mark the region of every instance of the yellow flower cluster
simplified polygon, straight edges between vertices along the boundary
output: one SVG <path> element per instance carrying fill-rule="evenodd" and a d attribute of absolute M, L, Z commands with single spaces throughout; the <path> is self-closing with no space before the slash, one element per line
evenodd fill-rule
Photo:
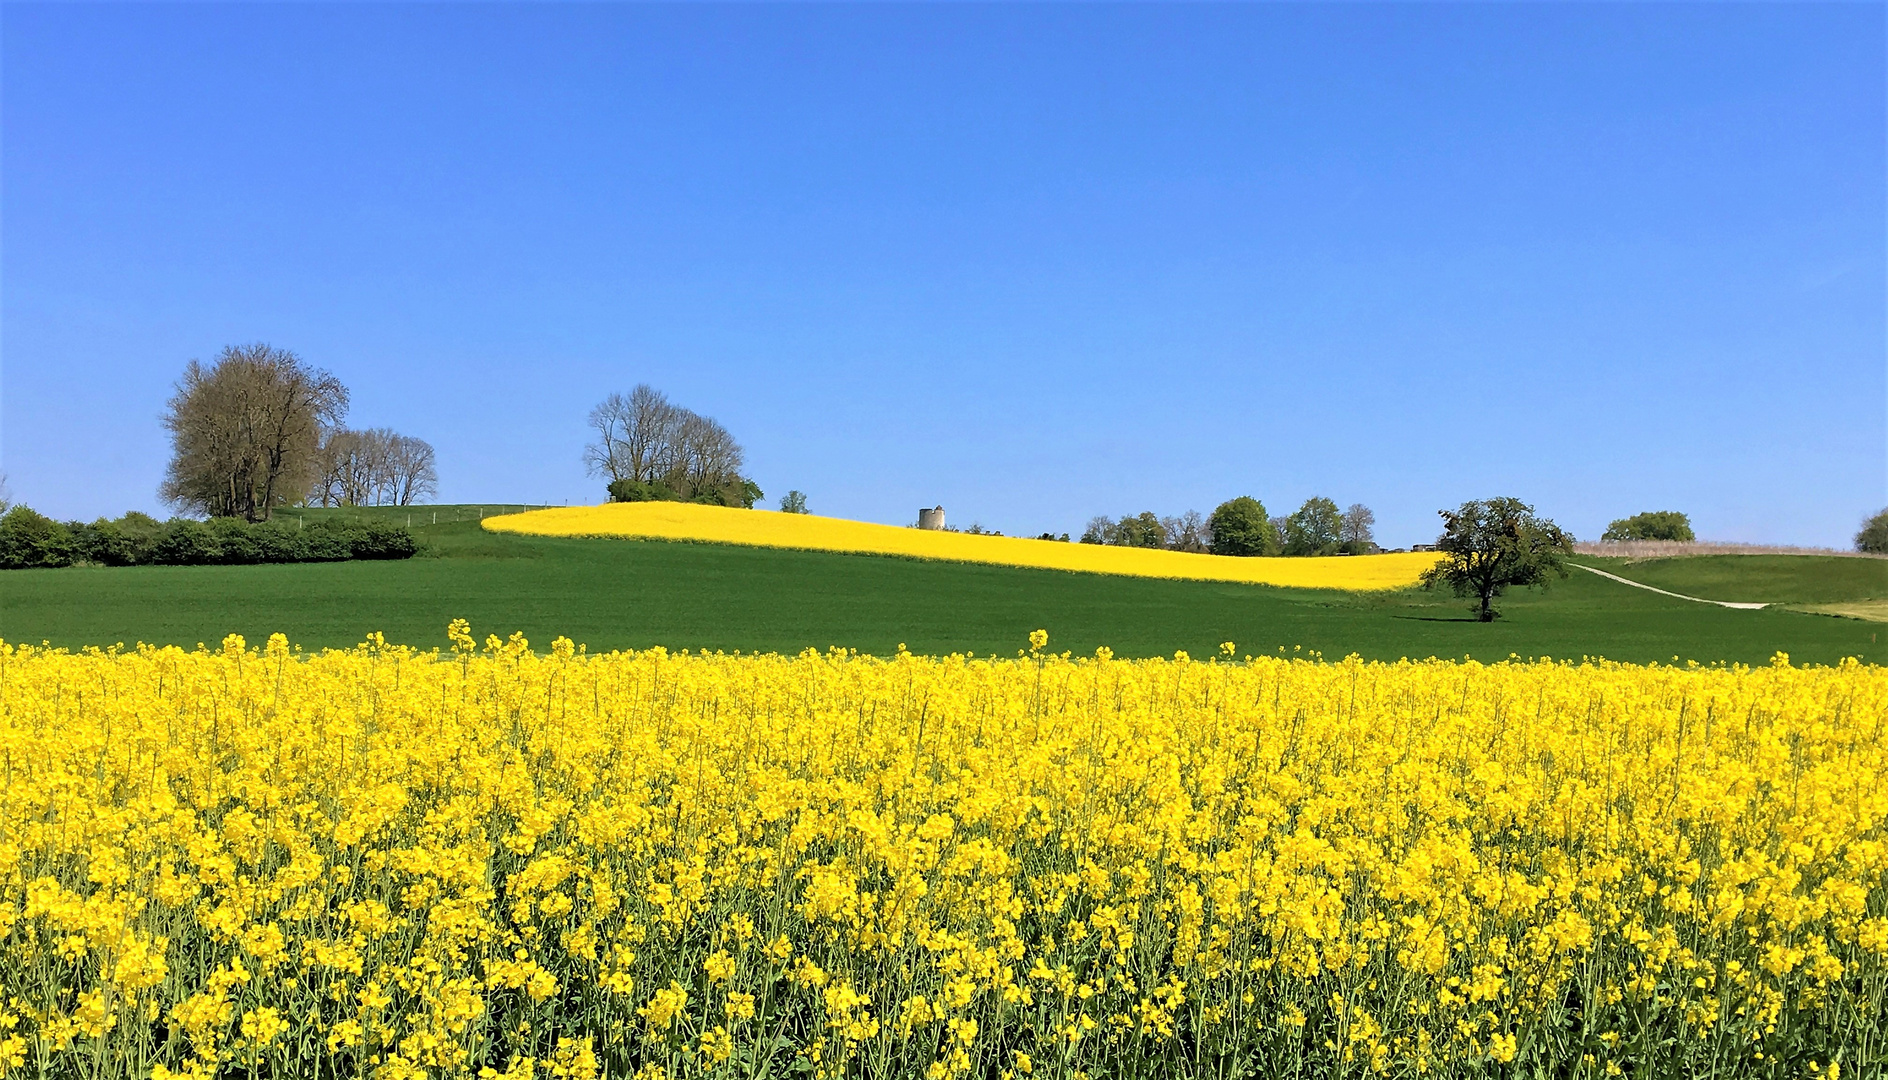
<path fill-rule="evenodd" d="M 1433 553 L 1400 553 L 1338 558 L 1248 558 L 904 528 L 834 518 L 671 502 L 636 502 L 550 509 L 486 518 L 481 522 L 487 530 L 532 535 L 574 537 L 623 537 L 699 541 L 766 547 L 874 554 L 1132 576 L 1349 590 L 1382 590 L 1411 586 L 1440 557 Z"/>
<path fill-rule="evenodd" d="M 542 655 L 520 637 L 478 644 L 459 622 L 450 652 L 420 652 L 383 642 L 304 656 L 278 635 L 261 648 L 71 652 L 0 644 L 0 1075 L 74 1078 L 256 1076 L 1095 1078 L 1116 1076 L 1881 1076 L 1888 955 L 1888 669 L 1873 666 L 1647 667 L 1602 663 L 1327 662 L 1281 657 L 1129 660 L 1049 654 L 1042 634 L 1013 659 L 637 652 L 591 655 L 560 638 Z"/>

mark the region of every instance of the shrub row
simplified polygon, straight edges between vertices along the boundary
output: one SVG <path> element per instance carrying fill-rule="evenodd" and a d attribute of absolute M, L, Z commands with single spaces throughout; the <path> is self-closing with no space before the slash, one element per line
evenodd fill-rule
<path fill-rule="evenodd" d="M 404 559 L 416 554 L 417 545 L 411 532 L 402 526 L 372 521 L 345 521 L 326 517 L 305 523 L 278 521 L 254 523 L 238 518 L 215 518 L 207 522 L 177 517 L 165 523 L 133 511 L 116 520 L 100 519 L 91 523 L 60 523 L 21 505 L 0 516 L 0 569 L 52 568 L 81 564 L 116 566 L 145 565 L 219 565 L 340 561 L 355 559 Z"/>

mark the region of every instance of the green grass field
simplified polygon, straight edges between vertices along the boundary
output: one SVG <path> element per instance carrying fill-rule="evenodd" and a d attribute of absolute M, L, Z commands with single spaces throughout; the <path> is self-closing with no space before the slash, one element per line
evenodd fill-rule
<path fill-rule="evenodd" d="M 1227 639 L 1247 653 L 1306 650 L 1389 659 L 1412 657 L 1602 656 L 1619 660 L 1765 663 L 1778 650 L 1801 662 L 1888 658 L 1884 624 L 1785 610 L 1740 611 L 1676 600 L 1581 573 L 1544 591 L 1516 590 L 1500 605 L 1505 618 L 1490 626 L 1473 621 L 1462 599 L 1418 590 L 1363 594 L 1115 577 L 874 557 L 682 543 L 533 538 L 488 534 L 477 526 L 476 507 L 410 510 L 429 554 L 409 561 L 233 567 L 149 567 L 11 571 L 0 577 L 0 639 L 74 647 L 142 642 L 193 646 L 235 631 L 256 644 L 278 630 L 303 647 L 352 646 L 372 630 L 423 648 L 442 644 L 449 619 L 467 617 L 478 635 L 522 631 L 540 648 L 561 633 L 596 649 L 652 646 L 779 651 L 840 645 L 883 654 L 904 643 L 915 652 L 1014 653 L 1032 628 L 1048 628 L 1053 648 L 1087 653 L 1104 644 L 1123 655 L 1212 654 Z M 1888 562 L 1834 558 L 1737 556 L 1643 562 L 1584 560 L 1673 591 L 1725 599 L 1840 601 L 1883 595 L 1871 574 L 1888 571 Z M 405 521 L 405 510 L 367 512 Z"/>

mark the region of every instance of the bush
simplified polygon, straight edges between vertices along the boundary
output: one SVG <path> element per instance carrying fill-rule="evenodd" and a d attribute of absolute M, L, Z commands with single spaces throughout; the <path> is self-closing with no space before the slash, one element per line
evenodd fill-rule
<path fill-rule="evenodd" d="M 1647 512 L 1611 522 L 1601 537 L 1605 541 L 1666 541 L 1687 542 L 1695 540 L 1695 534 L 1686 514 L 1673 511 Z"/>
<path fill-rule="evenodd" d="M 384 560 L 409 558 L 415 554 L 417 546 L 411 532 L 403 527 L 377 521 L 368 521 L 351 538 L 351 554 L 354 559 Z"/>
<path fill-rule="evenodd" d="M 0 517 L 0 569 L 57 568 L 71 565 L 73 556 L 73 540 L 69 527 L 46 517 L 23 505 L 15 505 Z"/>
<path fill-rule="evenodd" d="M 1277 554 L 1280 545 L 1277 532 L 1262 502 L 1249 496 L 1241 496 L 1228 501 L 1216 508 L 1209 520 L 1211 535 L 1210 551 L 1214 554 L 1237 556 L 1264 556 Z"/>
<path fill-rule="evenodd" d="M 186 518 L 175 518 L 168 522 L 153 544 L 151 562 L 161 565 L 202 565 L 217 562 L 219 554 L 215 536 L 205 523 Z"/>
<path fill-rule="evenodd" d="M 1855 538 L 1855 547 L 1857 551 L 1868 553 L 1888 554 L 1888 507 L 1867 520 Z"/>

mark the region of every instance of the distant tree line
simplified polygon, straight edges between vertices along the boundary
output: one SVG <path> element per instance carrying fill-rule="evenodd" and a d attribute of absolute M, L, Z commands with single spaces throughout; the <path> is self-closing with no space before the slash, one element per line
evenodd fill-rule
<path fill-rule="evenodd" d="M 24 506 L 13 506 L 0 516 L 0 569 L 58 568 L 81 564 L 112 566 L 157 565 L 223 565 L 341 561 L 357 559 L 402 559 L 414 556 L 418 547 L 410 530 L 389 522 L 343 520 L 325 515 L 309 522 L 291 521 L 250 522 L 240 517 L 218 517 L 206 522 L 184 517 L 164 522 L 134 511 L 114 520 L 100 519 L 91 523 L 55 521 Z"/>
<path fill-rule="evenodd" d="M 191 360 L 167 405 L 163 423 L 172 440 L 172 456 L 159 494 L 167 503 L 183 511 L 213 518 L 238 517 L 251 522 L 268 521 L 275 509 L 292 504 L 347 505 L 411 504 L 434 494 L 437 480 L 432 446 L 383 428 L 357 432 L 341 426 L 351 400 L 347 388 L 329 372 L 311 367 L 292 352 L 258 343 L 225 347 L 211 365 Z"/>
<path fill-rule="evenodd" d="M 1244 495 L 1220 504 L 1209 518 L 1191 510 L 1179 516 L 1160 517 L 1150 511 L 1118 519 L 1102 516 L 1091 519 L 1081 537 L 1083 543 L 1150 548 L 1238 556 L 1311 556 L 1372 553 L 1379 550 L 1373 535 L 1374 513 L 1360 503 L 1341 511 L 1332 499 L 1313 496 L 1291 515 L 1271 518 L 1260 500 Z"/>
<path fill-rule="evenodd" d="M 717 421 L 674 404 L 652 386 L 640 384 L 627 395 L 612 393 L 591 411 L 588 422 L 596 437 L 585 449 L 584 461 L 590 474 L 604 479 L 612 501 L 678 501 L 750 508 L 765 494 L 752 480 L 742 475 L 745 452 L 727 429 Z"/>

